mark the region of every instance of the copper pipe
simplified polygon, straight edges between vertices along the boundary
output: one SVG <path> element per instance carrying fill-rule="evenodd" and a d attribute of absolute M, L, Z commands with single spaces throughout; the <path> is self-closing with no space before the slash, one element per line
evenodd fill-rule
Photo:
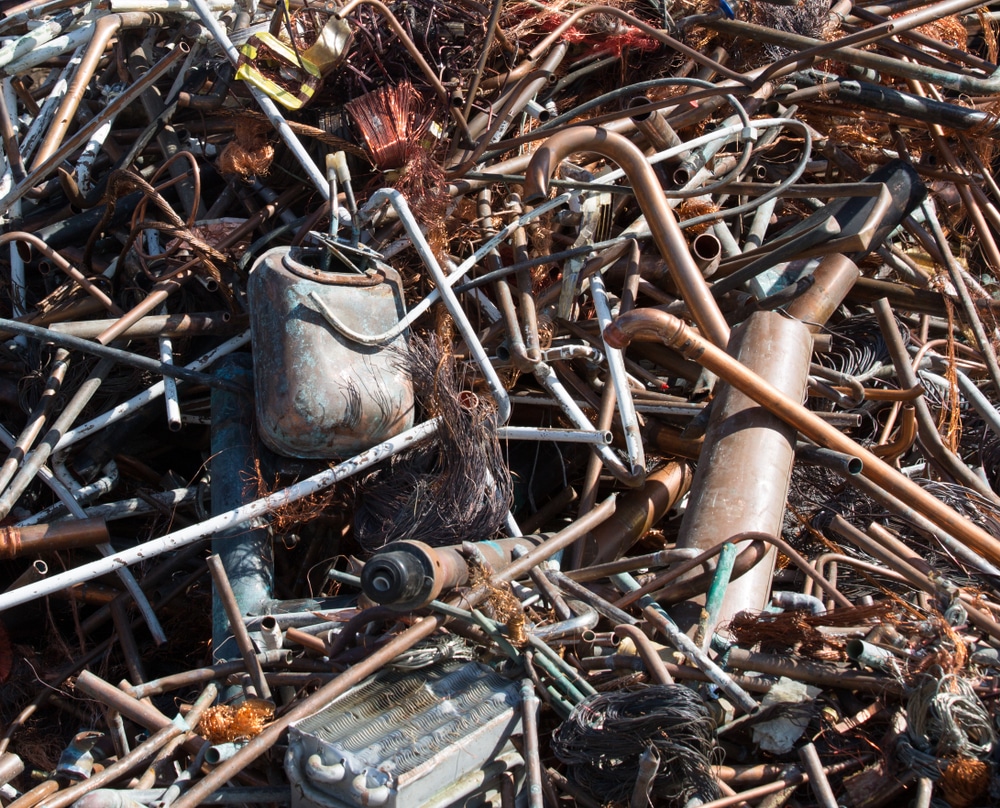
<path fill-rule="evenodd" d="M 680 501 L 690 488 L 694 474 L 692 467 L 689 463 L 675 460 L 668 462 L 649 474 L 642 488 L 628 493 L 619 499 L 613 515 L 599 528 L 591 533 L 588 538 L 584 554 L 584 564 L 588 566 L 616 560 L 623 555 L 671 509 Z"/>
<path fill-rule="evenodd" d="M 46 780 L 33 788 L 8 804 L 7 808 L 32 808 L 45 799 L 59 790 L 59 783 L 55 780 Z"/>
<path fill-rule="evenodd" d="M 702 333 L 717 346 L 726 347 L 729 337 L 729 327 L 690 253 L 685 239 L 653 170 L 640 150 L 623 136 L 593 127 L 570 127 L 548 138 L 535 152 L 526 170 L 525 192 L 527 202 L 543 199 L 548 195 L 550 179 L 561 160 L 579 151 L 594 152 L 616 162 L 629 179 L 638 203 L 644 214 L 660 253 L 668 265 L 679 290 Z M 588 7 L 583 10 L 605 7 Z"/>
<path fill-rule="evenodd" d="M 812 274 L 813 284 L 802 294 L 785 307 L 786 313 L 804 322 L 810 331 L 817 332 L 843 301 L 861 274 L 856 264 L 844 255 L 832 254 L 823 258 Z"/>
<path fill-rule="evenodd" d="M 635 625 L 623 624 L 615 627 L 615 633 L 622 637 L 627 637 L 631 639 L 649 674 L 660 684 L 674 684 L 674 679 L 670 674 L 649 638 Z"/>
<path fill-rule="evenodd" d="M 329 655 L 329 647 L 327 643 L 320 638 L 294 628 L 293 626 L 285 629 L 284 635 L 286 639 L 308 650 L 317 652 L 324 655 Z"/>
<path fill-rule="evenodd" d="M 110 540 L 106 524 L 102 517 L 20 527 L 0 527 L 0 559 L 16 558 L 23 553 L 36 554 L 42 552 L 55 551 L 104 543 Z"/>
<path fill-rule="evenodd" d="M 780 534 L 794 462 L 796 431 L 775 415 L 765 411 L 730 383 L 717 385 L 701 455 L 677 539 L 677 547 L 701 549 L 738 534 L 751 533 L 771 536 Z M 790 400 L 801 401 L 805 395 L 813 340 L 805 324 L 776 312 L 756 311 L 734 331 L 728 348 L 735 360 L 764 378 Z M 718 618 L 723 624 L 739 611 L 758 611 L 766 607 L 777 551 L 770 551 L 758 567 L 728 584 Z M 701 599 L 678 605 L 670 612 L 683 631 L 699 621 L 702 607 Z"/>
<path fill-rule="evenodd" d="M 894 462 L 912 447 L 917 435 L 915 408 L 913 404 L 904 404 L 902 408 L 902 418 L 896 440 L 872 447 L 872 452 L 883 459 L 888 463 Z"/>
<path fill-rule="evenodd" d="M 1000 541 L 945 505 L 885 462 L 801 405 L 792 401 L 758 375 L 749 370 L 698 334 L 676 317 L 649 308 L 623 314 L 604 332 L 609 344 L 624 348 L 633 339 L 659 341 L 680 351 L 686 356 L 697 361 L 820 445 L 859 457 L 864 464 L 862 475 L 901 499 L 993 563 L 1000 563 Z"/>
<path fill-rule="evenodd" d="M 880 693 L 887 692 L 899 695 L 904 692 L 904 685 L 889 678 L 867 674 L 853 673 L 837 667 L 804 659 L 781 655 L 752 652 L 739 648 L 732 648 L 727 655 L 727 666 L 734 669 L 762 673 L 773 676 L 785 676 L 795 680 L 828 688 L 842 688 Z"/>
<path fill-rule="evenodd" d="M 36 154 L 32 166 L 32 171 L 36 170 L 57 151 L 66 135 L 89 83 L 94 74 L 107 46 L 118 31 L 124 29 L 161 27 L 167 23 L 163 15 L 144 12 L 130 12 L 126 13 L 101 15 L 95 23 L 90 42 L 70 85 Z"/>
<path fill-rule="evenodd" d="M 326 684 L 279 717 L 229 759 L 221 763 L 173 803 L 173 808 L 196 808 L 209 796 L 271 748 L 283 735 L 291 723 L 313 714 L 419 641 L 429 636 L 446 622 L 443 616 L 436 614 L 421 619 L 388 641 L 385 645 Z M 456 605 L 471 608 L 486 599 L 497 582 L 514 580 L 560 549 L 564 549 L 585 532 L 600 523 L 610 515 L 614 500 L 610 497 L 588 514 L 548 539 L 482 585 L 465 594 Z"/>
<path fill-rule="evenodd" d="M 0 235 L 0 246 L 13 242 L 23 242 L 31 245 L 89 294 L 97 300 L 111 313 L 120 317 L 124 312 L 100 288 L 96 286 L 75 267 L 61 255 L 34 234 L 22 231 L 14 231 Z"/>

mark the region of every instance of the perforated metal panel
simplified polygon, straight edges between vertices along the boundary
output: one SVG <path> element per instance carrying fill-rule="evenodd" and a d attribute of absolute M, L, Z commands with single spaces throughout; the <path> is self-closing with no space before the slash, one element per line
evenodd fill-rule
<path fill-rule="evenodd" d="M 327 808 L 338 805 L 413 808 L 455 804 L 503 771 L 521 762 L 507 742 L 520 729 L 519 686 L 479 663 L 451 662 L 409 671 L 385 670 L 353 689 L 320 712 L 291 725 L 285 767 L 293 787 L 292 808 Z"/>

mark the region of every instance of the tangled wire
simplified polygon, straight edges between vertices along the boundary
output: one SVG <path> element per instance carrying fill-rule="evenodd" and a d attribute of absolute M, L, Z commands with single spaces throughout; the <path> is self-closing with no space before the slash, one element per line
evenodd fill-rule
<path fill-rule="evenodd" d="M 590 790 L 603 804 L 628 802 L 639 775 L 640 760 L 645 752 L 659 756 L 659 766 L 649 795 L 655 805 L 683 805 L 694 796 L 706 801 L 718 798 L 719 790 L 710 770 L 717 755 L 715 728 L 707 707 L 695 692 L 681 685 L 652 685 L 633 690 L 597 694 L 579 705 L 553 735 L 551 748 L 558 759 L 570 766 L 572 779 Z"/>
<path fill-rule="evenodd" d="M 374 551 L 388 543 L 401 540 L 419 540 L 436 547 L 460 543 L 472 536 L 489 539 L 502 527 L 511 497 L 511 482 L 496 435 L 495 412 L 490 403 L 463 389 L 462 368 L 450 353 L 442 352 L 433 340 L 428 344 L 413 338 L 405 361 L 417 398 L 429 417 L 441 416 L 442 426 L 431 440 L 395 457 L 360 483 L 358 504 L 355 516 L 355 536 L 364 549 Z"/>

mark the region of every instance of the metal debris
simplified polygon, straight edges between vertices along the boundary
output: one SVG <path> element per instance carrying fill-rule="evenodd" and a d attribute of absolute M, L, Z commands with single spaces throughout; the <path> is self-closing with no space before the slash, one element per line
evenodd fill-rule
<path fill-rule="evenodd" d="M 122 808 L 269 803 L 293 808 L 559 806 L 989 806 L 1000 800 L 1000 329 L 1000 188 L 995 180 L 999 10 L 967 1 L 612 3 L 440 0 L 257 3 L 252 0 L 47 0 L 0 8 L 0 670 L 0 805 L 22 808 Z"/>

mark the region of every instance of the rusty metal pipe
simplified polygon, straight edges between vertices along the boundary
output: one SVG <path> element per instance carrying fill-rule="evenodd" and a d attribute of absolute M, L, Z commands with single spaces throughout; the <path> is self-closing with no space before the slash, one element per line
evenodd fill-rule
<path fill-rule="evenodd" d="M 437 630 L 446 621 L 443 616 L 436 614 L 421 619 L 392 639 L 385 645 L 326 684 L 271 723 L 232 757 L 221 763 L 211 772 L 194 785 L 173 804 L 173 808 L 194 808 L 273 746 L 285 732 L 290 724 L 315 712 L 382 667 L 398 655 Z M 522 575 L 541 561 L 567 546 L 610 515 L 614 500 L 612 496 L 592 511 L 538 546 L 488 582 L 472 590 L 460 602 L 464 609 L 474 606 L 486 599 L 498 580 L 509 581 Z"/>
<path fill-rule="evenodd" d="M 0 527 L 0 559 L 16 558 L 23 553 L 33 554 L 94 545 L 104 543 L 110 540 L 106 524 L 102 518 L 89 518 L 89 519 L 34 525 L 23 527 Z"/>
<path fill-rule="evenodd" d="M 820 445 L 859 457 L 865 465 L 861 474 L 913 507 L 923 515 L 946 530 L 967 546 L 994 563 L 1000 562 L 1000 541 L 935 498 L 905 476 L 797 402 L 791 400 L 778 389 L 700 336 L 678 318 L 655 310 L 641 309 L 622 315 L 605 331 L 610 343 L 623 347 L 633 339 L 659 341 L 680 351 L 720 377 Z"/>
<path fill-rule="evenodd" d="M 717 346 L 726 346 L 729 338 L 729 327 L 705 280 L 690 253 L 685 239 L 653 170 L 640 150 L 623 136 L 594 127 L 570 127 L 548 138 L 535 152 L 526 170 L 525 201 L 539 201 L 548 195 L 550 178 L 562 160 L 577 152 L 594 152 L 616 162 L 628 177 L 639 205 L 645 216 L 657 246 L 671 273 L 701 332 Z"/>

